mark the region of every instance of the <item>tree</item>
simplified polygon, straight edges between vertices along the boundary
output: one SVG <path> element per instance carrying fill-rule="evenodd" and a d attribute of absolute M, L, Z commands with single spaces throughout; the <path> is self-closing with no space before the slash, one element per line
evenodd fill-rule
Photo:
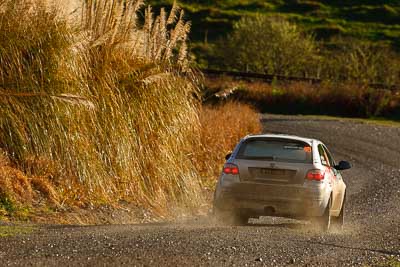
<path fill-rule="evenodd" d="M 278 75 L 317 76 L 317 64 L 315 64 L 318 59 L 317 54 L 318 51 L 313 37 L 300 31 L 295 24 L 293 24 L 280 17 L 271 17 L 264 15 L 258 14 L 254 16 L 244 17 L 235 24 L 233 32 L 224 41 L 220 42 L 217 49 L 219 56 L 221 56 L 225 66 L 232 69 L 252 71 Z"/>

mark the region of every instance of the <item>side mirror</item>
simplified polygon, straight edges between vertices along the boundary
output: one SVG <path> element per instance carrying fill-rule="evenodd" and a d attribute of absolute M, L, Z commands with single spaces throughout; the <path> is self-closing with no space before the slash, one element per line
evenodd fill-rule
<path fill-rule="evenodd" d="M 338 170 L 346 170 L 352 168 L 351 164 L 349 162 L 345 161 L 340 161 L 338 165 L 335 166 L 335 169 Z"/>
<path fill-rule="evenodd" d="M 228 153 L 225 157 L 226 161 L 227 160 L 231 157 L 232 153 Z"/>

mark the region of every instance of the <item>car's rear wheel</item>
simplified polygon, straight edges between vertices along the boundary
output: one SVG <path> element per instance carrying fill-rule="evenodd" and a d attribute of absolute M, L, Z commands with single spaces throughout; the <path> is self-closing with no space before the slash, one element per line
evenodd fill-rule
<path fill-rule="evenodd" d="M 213 216 L 216 222 L 219 223 L 226 225 L 232 225 L 239 226 L 246 225 L 248 222 L 249 217 L 247 215 L 243 214 L 238 211 L 223 211 L 214 206 L 213 211 Z"/>
<path fill-rule="evenodd" d="M 345 216 L 345 210 L 346 196 L 343 200 L 343 202 L 340 213 L 338 217 L 334 217 L 332 218 L 332 222 L 333 226 L 334 226 L 339 229 L 343 229 Z"/>
<path fill-rule="evenodd" d="M 247 215 L 236 212 L 233 216 L 232 220 L 232 224 L 235 225 L 241 226 L 243 225 L 247 225 L 248 223 L 249 217 Z"/>
<path fill-rule="evenodd" d="M 318 225 L 320 230 L 324 232 L 328 231 L 330 229 L 331 223 L 331 217 L 330 212 L 332 205 L 332 198 L 329 198 L 329 200 L 324 212 L 322 216 L 318 218 L 317 219 L 317 225 Z"/>

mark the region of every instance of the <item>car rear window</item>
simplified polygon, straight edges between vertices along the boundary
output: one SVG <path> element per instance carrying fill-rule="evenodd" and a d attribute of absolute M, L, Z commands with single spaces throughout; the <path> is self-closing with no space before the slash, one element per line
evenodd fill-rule
<path fill-rule="evenodd" d="M 310 145 L 306 143 L 300 141 L 285 139 L 277 139 L 251 139 L 244 142 L 241 146 L 236 157 L 236 158 L 241 159 L 251 159 L 262 160 L 277 161 L 287 162 L 312 163 L 312 153 Z"/>

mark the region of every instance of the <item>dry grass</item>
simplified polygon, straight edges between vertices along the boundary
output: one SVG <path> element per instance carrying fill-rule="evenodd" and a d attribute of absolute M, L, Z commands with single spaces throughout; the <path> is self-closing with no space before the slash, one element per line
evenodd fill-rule
<path fill-rule="evenodd" d="M 198 205 L 200 180 L 188 155 L 193 149 L 199 132 L 198 105 L 193 97 L 197 92 L 197 85 L 180 73 L 188 70 L 185 40 L 190 26 L 182 20 L 183 13 L 176 6 L 170 15 L 164 11 L 156 18 L 149 7 L 146 12 L 146 20 L 142 28 L 136 15 L 143 1 L 85 1 L 79 11 L 80 19 L 73 24 L 56 9 L 39 1 L 17 0 L 1 1 L 0 19 L 0 147 L 13 166 L 5 165 L 1 172 L 2 198 L 10 205 L 18 206 L 20 202 L 35 203 L 42 199 L 59 208 L 117 203 L 121 200 L 131 201 L 165 214 L 170 203 L 192 207 Z M 40 196 L 32 193 L 33 189 L 41 192 Z"/>
<path fill-rule="evenodd" d="M 35 199 L 37 203 L 44 199 L 47 202 L 59 207 L 58 196 L 53 186 L 47 177 L 34 176 L 30 176 L 23 172 L 18 167 L 13 165 L 0 149 L 0 218 L 4 218 L 12 215 L 21 218 L 27 215 L 23 214 L 24 210 L 32 204 Z"/>
<path fill-rule="evenodd" d="M 215 181 L 218 177 L 225 161 L 225 156 L 234 149 L 235 146 L 241 138 L 248 134 L 256 134 L 261 132 L 261 127 L 259 115 L 254 109 L 247 105 L 234 102 L 227 102 L 227 103 L 214 106 L 204 106 L 200 116 L 200 120 L 202 125 L 201 132 L 201 141 L 202 147 L 201 151 L 198 155 L 198 164 L 200 173 L 204 174 L 210 180 Z"/>

